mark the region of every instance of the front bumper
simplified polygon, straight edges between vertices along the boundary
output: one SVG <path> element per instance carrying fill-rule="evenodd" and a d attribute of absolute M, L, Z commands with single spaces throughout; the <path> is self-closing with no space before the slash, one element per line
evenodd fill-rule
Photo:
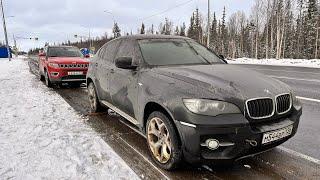
<path fill-rule="evenodd" d="M 76 82 L 80 82 L 85 83 L 86 81 L 86 75 L 65 75 L 67 76 L 63 76 L 59 78 L 50 78 L 51 82 L 54 83 L 61 83 Z"/>
<path fill-rule="evenodd" d="M 87 69 L 83 69 L 79 68 L 80 69 L 75 68 L 71 69 L 65 69 L 53 68 L 49 68 L 49 77 L 51 82 L 54 83 L 59 83 L 76 82 L 85 83 L 86 81 L 86 79 Z M 68 72 L 82 72 L 82 75 L 69 75 Z"/>
<path fill-rule="evenodd" d="M 250 123 L 246 119 L 242 114 L 232 114 L 215 117 L 209 122 L 217 121 L 221 122 L 221 118 L 225 122 L 230 122 L 226 124 L 217 124 L 213 123 L 207 124 L 195 124 L 193 127 L 180 121 L 175 121 L 177 127 L 181 138 L 184 157 L 187 162 L 192 163 L 198 163 L 202 162 L 211 163 L 217 163 L 232 162 L 242 158 L 266 151 L 279 145 L 286 141 L 295 135 L 297 131 L 300 117 L 302 113 L 302 109 L 297 110 L 293 110 L 290 115 L 279 119 L 261 123 L 254 124 Z M 290 126 L 293 125 L 293 129 L 291 135 L 279 140 L 266 144 L 262 144 L 262 138 L 264 133 Z M 207 147 L 201 145 L 208 139 L 216 139 L 221 143 L 227 144 L 227 146 L 221 146 L 215 150 L 211 150 Z M 195 115 L 189 114 L 184 118 L 194 118 Z M 256 147 L 249 143 L 253 141 L 257 142 Z M 204 118 L 210 118 L 208 117 L 199 117 L 205 122 Z"/>

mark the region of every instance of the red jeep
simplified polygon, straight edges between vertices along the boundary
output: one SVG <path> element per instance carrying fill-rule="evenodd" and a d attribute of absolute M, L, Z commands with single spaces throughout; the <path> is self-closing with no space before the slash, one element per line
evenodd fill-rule
<path fill-rule="evenodd" d="M 59 85 L 63 83 L 67 83 L 73 86 L 80 86 L 81 84 L 86 82 L 86 76 L 89 64 L 88 60 L 83 56 L 81 52 L 77 47 L 69 46 L 46 46 L 43 51 L 39 53 L 39 66 L 40 80 L 45 82 L 48 87 L 52 87 L 53 84 Z"/>

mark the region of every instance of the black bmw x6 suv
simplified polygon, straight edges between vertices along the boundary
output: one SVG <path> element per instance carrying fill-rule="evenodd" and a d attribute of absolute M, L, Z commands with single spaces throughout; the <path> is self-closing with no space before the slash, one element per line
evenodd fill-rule
<path fill-rule="evenodd" d="M 87 78 L 89 101 L 93 112 L 99 111 L 102 106 L 109 108 L 128 120 L 146 138 L 148 148 L 155 163 L 162 168 L 168 170 L 176 168 L 182 160 L 192 163 L 221 163 L 230 162 L 268 150 L 286 141 L 296 133 L 302 111 L 301 105 L 287 85 L 279 81 L 250 70 L 227 64 L 221 57 L 191 39 L 183 37 L 138 35 L 118 38 L 107 43 L 100 49 L 90 63 Z"/>

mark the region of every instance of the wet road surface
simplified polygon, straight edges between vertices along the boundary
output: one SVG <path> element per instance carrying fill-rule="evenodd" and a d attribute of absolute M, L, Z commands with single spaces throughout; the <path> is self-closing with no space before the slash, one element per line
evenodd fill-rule
<path fill-rule="evenodd" d="M 89 105 L 87 99 L 86 89 L 82 88 L 75 89 L 61 88 L 56 90 L 76 111 L 85 116 L 89 117 L 88 124 L 97 131 L 106 142 L 121 156 L 138 175 L 147 179 L 186 179 L 184 178 L 193 179 L 275 179 L 290 178 L 294 177 L 299 179 L 320 177 L 320 165 L 313 164 L 299 158 L 292 157 L 287 153 L 277 149 L 272 150 L 264 154 L 238 162 L 232 168 L 206 167 L 192 167 L 186 164 L 183 169 L 172 172 L 167 172 L 159 169 L 154 165 L 152 164 L 145 139 L 137 133 L 128 127 L 126 121 L 121 118 L 110 116 L 106 113 L 92 114 L 89 113 Z"/>
<path fill-rule="evenodd" d="M 282 145 L 288 148 L 315 158 L 320 159 L 320 69 L 318 68 L 291 67 L 276 66 L 257 65 L 238 65 L 250 69 L 258 71 L 269 76 L 271 76 L 284 82 L 290 86 L 294 91 L 296 95 L 305 98 L 311 98 L 315 101 L 301 100 L 303 104 L 303 112 L 301 117 L 300 122 L 299 128 L 297 134 L 291 139 Z M 319 102 L 316 102 L 317 99 Z"/>
<path fill-rule="evenodd" d="M 89 119 L 86 123 L 93 128 L 136 173 L 143 179 L 320 179 L 320 163 L 314 163 L 290 153 L 284 151 L 278 148 L 257 156 L 245 159 L 238 162 L 232 167 L 200 166 L 194 167 L 186 163 L 181 169 L 171 172 L 165 171 L 158 168 L 152 163 L 147 147 L 146 140 L 141 136 L 130 128 L 124 119 L 108 115 L 106 112 L 102 113 L 90 114 L 86 91 L 86 88 L 73 88 L 64 87 L 55 89 L 57 93 L 61 95 L 79 114 L 85 116 Z M 36 65 L 30 62 L 32 72 L 37 74 Z"/>

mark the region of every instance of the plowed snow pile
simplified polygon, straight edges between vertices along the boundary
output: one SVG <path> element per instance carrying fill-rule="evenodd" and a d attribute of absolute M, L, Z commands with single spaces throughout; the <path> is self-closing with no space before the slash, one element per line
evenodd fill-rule
<path fill-rule="evenodd" d="M 311 60 L 305 59 L 278 59 L 280 60 L 274 59 L 261 59 L 243 58 L 237 58 L 239 59 L 226 60 L 231 64 L 250 64 L 269 65 L 290 66 L 304 67 L 319 68 L 320 68 L 320 59 L 309 59 Z"/>
<path fill-rule="evenodd" d="M 46 88 L 44 84 L 39 82 L 28 70 L 27 62 L 21 59 L 15 59 L 10 62 L 8 60 L 0 59 L 0 179 L 39 179 L 43 178 L 48 179 L 139 179 L 137 176 L 117 154 L 101 139 L 97 133 L 84 123 L 85 119 L 81 118 L 55 91 Z"/>

